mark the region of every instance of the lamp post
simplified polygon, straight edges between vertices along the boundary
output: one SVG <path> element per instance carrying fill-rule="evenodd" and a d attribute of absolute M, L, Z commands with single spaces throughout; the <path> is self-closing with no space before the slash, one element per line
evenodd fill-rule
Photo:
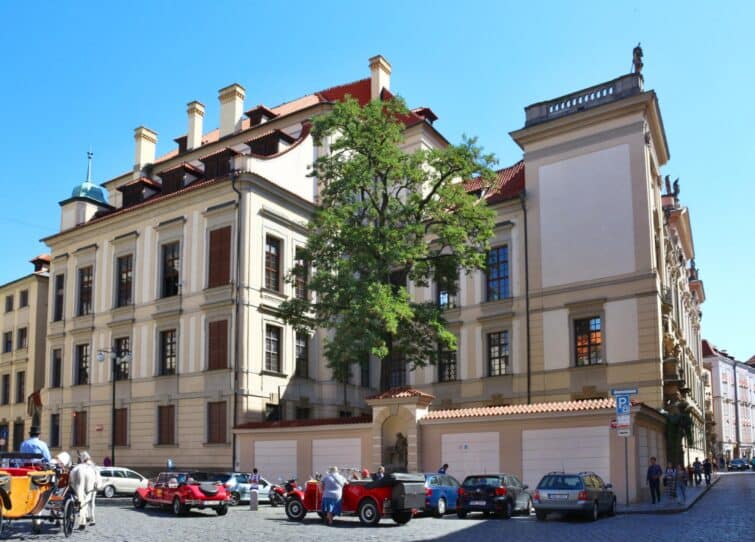
<path fill-rule="evenodd" d="M 116 414 L 116 384 L 118 371 L 117 370 L 120 363 L 130 364 L 132 360 L 130 350 L 120 351 L 113 349 L 104 349 L 98 351 L 97 356 L 98 362 L 103 362 L 106 358 L 106 354 L 112 362 L 112 394 L 111 417 L 111 461 L 113 466 L 115 466 L 115 436 Z"/>

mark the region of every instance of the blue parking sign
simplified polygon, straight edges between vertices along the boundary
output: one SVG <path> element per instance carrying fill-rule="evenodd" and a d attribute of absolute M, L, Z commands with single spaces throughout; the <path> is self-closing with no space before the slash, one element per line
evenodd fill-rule
<path fill-rule="evenodd" d="M 631 405 L 630 395 L 617 395 L 615 399 L 616 401 L 616 411 L 617 415 L 625 415 L 630 413 L 630 409 Z"/>

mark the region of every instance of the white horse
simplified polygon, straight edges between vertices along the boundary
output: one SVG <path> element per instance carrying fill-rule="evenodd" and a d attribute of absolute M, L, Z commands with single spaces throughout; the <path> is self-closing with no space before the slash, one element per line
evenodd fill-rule
<path fill-rule="evenodd" d="M 74 492 L 79 502 L 80 508 L 78 525 L 80 529 L 85 529 L 87 524 L 91 525 L 95 525 L 95 500 L 97 490 L 101 488 L 102 482 L 100 475 L 87 452 L 81 452 L 79 459 L 80 463 L 71 470 L 69 476 L 69 485 Z"/>

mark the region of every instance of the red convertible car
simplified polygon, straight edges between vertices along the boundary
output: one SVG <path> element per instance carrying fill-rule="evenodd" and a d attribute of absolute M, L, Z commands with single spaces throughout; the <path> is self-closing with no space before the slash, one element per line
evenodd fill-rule
<path fill-rule="evenodd" d="M 177 515 L 185 514 L 192 508 L 204 509 L 213 508 L 219 516 L 227 514 L 230 495 L 223 485 L 215 482 L 198 482 L 193 479 L 190 472 L 166 472 L 159 474 L 154 484 L 150 483 L 149 487 L 137 489 L 133 497 L 133 505 L 139 509 L 144 508 L 147 504 L 161 507 L 170 506 L 173 513 Z"/>
<path fill-rule="evenodd" d="M 416 512 L 425 505 L 425 480 L 423 475 L 397 473 L 388 475 L 379 481 L 365 480 L 350 480 L 348 485 L 344 486 L 341 507 L 342 515 L 357 515 L 364 525 L 376 525 L 383 516 L 390 517 L 398 524 L 408 523 Z M 297 489 L 287 502 L 286 513 L 290 520 L 301 521 L 308 512 L 317 512 L 322 518 L 322 487 L 320 482 L 312 480 L 306 483 L 304 490 Z"/>

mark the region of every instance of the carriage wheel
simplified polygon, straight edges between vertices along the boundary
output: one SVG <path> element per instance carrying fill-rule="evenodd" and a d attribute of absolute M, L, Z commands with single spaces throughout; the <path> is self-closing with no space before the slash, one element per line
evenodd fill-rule
<path fill-rule="evenodd" d="M 74 499 L 67 499 L 64 506 L 63 515 L 63 531 L 66 538 L 71 536 L 73 530 L 76 517 Z"/>
<path fill-rule="evenodd" d="M 40 519 L 33 519 L 32 522 L 32 526 L 31 530 L 33 534 L 40 534 L 42 530 L 42 520 Z"/>

